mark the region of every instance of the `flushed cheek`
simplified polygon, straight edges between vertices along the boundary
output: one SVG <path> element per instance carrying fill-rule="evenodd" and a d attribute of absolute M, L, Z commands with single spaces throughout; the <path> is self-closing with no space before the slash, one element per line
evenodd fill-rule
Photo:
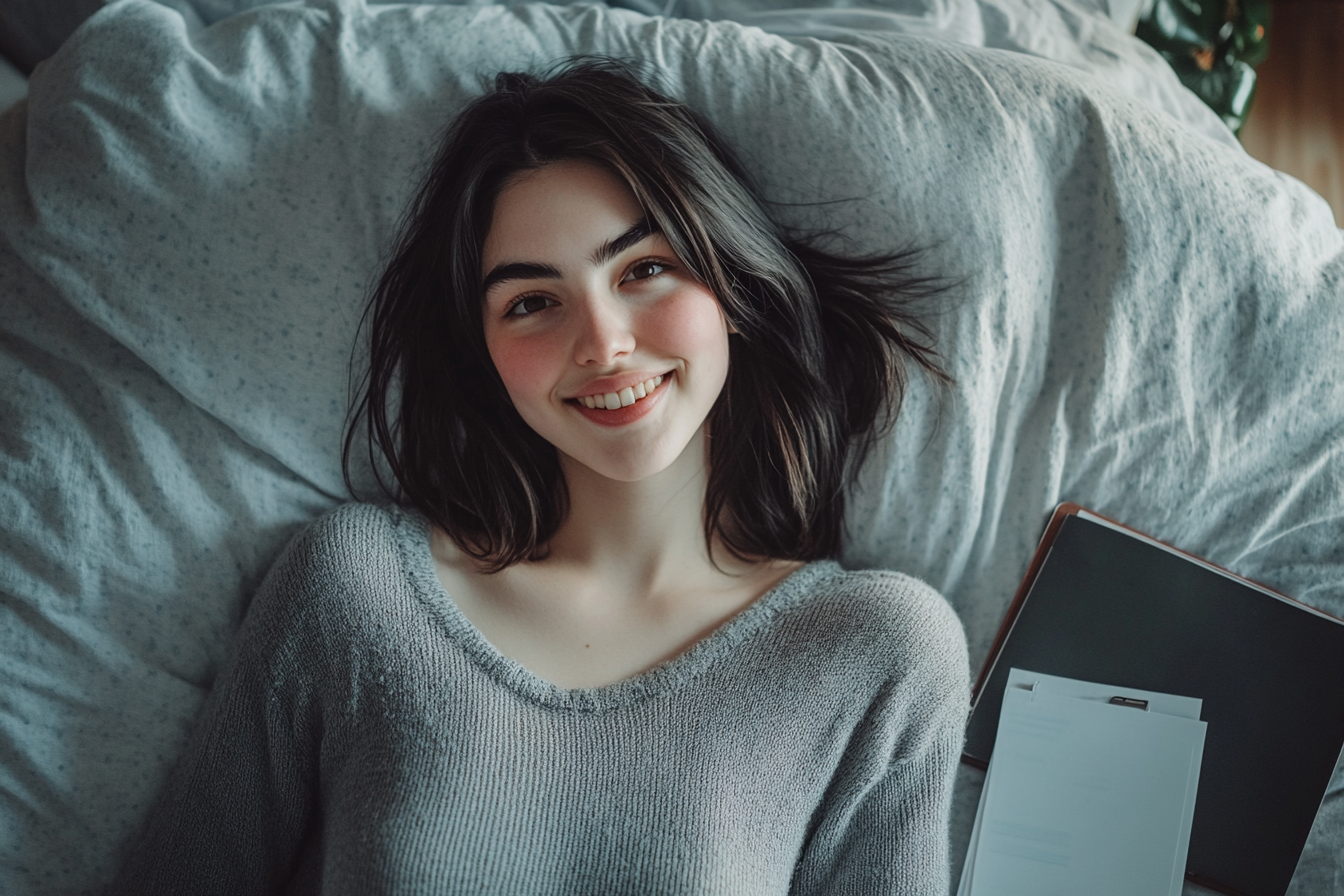
<path fill-rule="evenodd" d="M 660 349 L 670 355 L 685 357 L 702 368 L 700 373 L 708 373 L 721 367 L 726 372 L 728 346 L 725 323 L 717 301 L 707 289 L 687 289 L 650 309 L 642 322 L 646 334 L 655 340 Z"/>
<path fill-rule="evenodd" d="M 488 347 L 493 362 L 512 400 L 521 413 L 525 404 L 545 399 L 549 391 L 549 384 L 555 381 L 555 363 L 543 340 L 511 339 L 491 342 Z"/>

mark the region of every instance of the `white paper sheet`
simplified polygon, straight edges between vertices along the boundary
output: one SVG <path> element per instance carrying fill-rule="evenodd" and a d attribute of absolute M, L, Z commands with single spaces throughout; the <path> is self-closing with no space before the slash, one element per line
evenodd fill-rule
<path fill-rule="evenodd" d="M 996 741 L 974 825 L 958 896 L 1068 896 L 1084 892 L 1101 896 L 1180 896 L 1206 727 L 1198 718 L 1201 700 L 1011 670 Z M 1145 709 L 1110 704 L 1115 695 L 1147 702 Z"/>

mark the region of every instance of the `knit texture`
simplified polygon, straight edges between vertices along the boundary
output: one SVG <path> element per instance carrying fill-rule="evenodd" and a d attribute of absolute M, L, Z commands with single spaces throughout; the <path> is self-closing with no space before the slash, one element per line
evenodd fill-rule
<path fill-rule="evenodd" d="M 112 892 L 120 894 L 571 894 L 947 894 L 949 800 L 968 706 L 967 656 L 960 623 L 941 596 L 916 579 L 890 572 L 847 572 L 831 561 L 806 565 L 684 654 L 633 678 L 598 688 L 566 690 L 547 683 L 494 649 L 455 606 L 435 577 L 426 523 L 400 509 L 354 504 L 322 518 L 292 543 L 263 584 L 193 736 Z"/>

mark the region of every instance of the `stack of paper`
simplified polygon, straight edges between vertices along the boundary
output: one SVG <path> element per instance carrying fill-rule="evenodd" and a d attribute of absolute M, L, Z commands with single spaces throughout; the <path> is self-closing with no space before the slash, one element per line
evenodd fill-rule
<path fill-rule="evenodd" d="M 1009 675 L 998 728 L 957 896 L 1073 896 L 1082 892 L 1099 896 L 1180 896 L 1207 724 L 1199 720 L 1201 700 L 1073 680 L 1013 669 Z"/>

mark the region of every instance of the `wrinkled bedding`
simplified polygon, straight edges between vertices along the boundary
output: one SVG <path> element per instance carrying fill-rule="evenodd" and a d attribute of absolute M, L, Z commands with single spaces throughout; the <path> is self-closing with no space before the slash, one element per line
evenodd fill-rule
<path fill-rule="evenodd" d="M 375 6 L 344 0 L 255 9 L 198 29 L 166 6 L 129 0 L 103 9 L 31 77 L 28 97 L 0 117 L 0 892 L 15 894 L 89 893 L 105 880 L 180 747 L 256 584 L 287 539 L 308 520 L 347 499 L 339 458 L 356 324 L 399 215 L 438 131 L 494 70 L 537 66 L 580 52 L 649 60 L 666 87 L 714 121 L 788 225 L 836 231 L 844 247 L 862 252 L 925 245 L 928 273 L 962 280 L 932 319 L 956 385 L 944 391 L 916 379 L 895 431 L 880 444 L 853 493 L 844 563 L 904 570 L 940 588 L 963 618 L 974 665 L 983 658 L 1053 505 L 1075 500 L 1339 616 L 1344 610 L 1344 242 L 1324 199 L 1249 158 L 1197 103 L 1102 16 L 1061 2 L 887 8 L 889 28 L 740 7 L 735 17 L 771 27 L 667 18 L 598 6 Z M 1291 892 L 1344 895 L 1344 776 L 1336 774 Z M 966 837 L 980 773 L 964 770 L 953 837 Z"/>

